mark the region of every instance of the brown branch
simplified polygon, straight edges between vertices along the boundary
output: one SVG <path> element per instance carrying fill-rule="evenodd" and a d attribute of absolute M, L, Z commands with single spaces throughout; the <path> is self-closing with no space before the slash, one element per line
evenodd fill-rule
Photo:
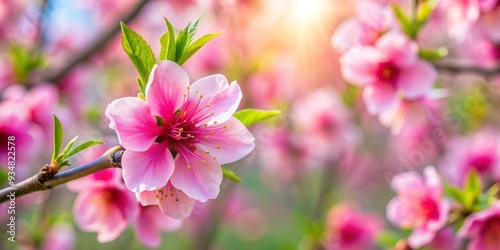
<path fill-rule="evenodd" d="M 7 201 L 13 197 L 17 198 L 24 195 L 31 193 L 50 189 L 54 187 L 91 174 L 108 168 L 117 167 L 121 168 L 121 160 L 124 149 L 119 150 L 101 157 L 93 161 L 71 169 L 54 175 L 50 174 L 49 165 L 45 165 L 37 174 L 13 186 L 0 190 L 0 203 Z"/>
<path fill-rule="evenodd" d="M 134 8 L 116 21 L 116 25 L 114 25 L 107 31 L 103 34 L 90 46 L 85 50 L 78 54 L 73 58 L 62 68 L 45 74 L 41 78 L 38 82 L 55 82 L 60 79 L 68 73 L 81 62 L 85 61 L 92 55 L 104 48 L 107 43 L 120 31 L 120 27 L 119 22 L 122 21 L 126 23 L 132 20 L 139 14 L 143 7 L 147 4 L 149 0 L 140 0 Z"/>
<path fill-rule="evenodd" d="M 460 63 L 449 61 L 437 61 L 439 62 L 434 62 L 433 64 L 438 70 L 449 71 L 454 73 L 463 72 L 470 72 L 485 75 L 487 76 L 496 74 L 500 74 L 500 66 L 492 67 L 483 67 Z"/>

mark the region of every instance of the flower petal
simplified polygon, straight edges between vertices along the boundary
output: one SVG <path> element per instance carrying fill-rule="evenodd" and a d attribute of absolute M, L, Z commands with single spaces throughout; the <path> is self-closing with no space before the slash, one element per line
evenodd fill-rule
<path fill-rule="evenodd" d="M 413 194 L 418 196 L 425 194 L 425 187 L 422 179 L 420 175 L 412 170 L 408 172 L 400 173 L 393 177 L 391 184 L 392 188 L 399 194 Z"/>
<path fill-rule="evenodd" d="M 434 239 L 436 232 L 436 231 L 427 230 L 423 228 L 415 228 L 412 232 L 408 239 L 408 245 L 413 249 L 418 249 L 423 246 L 428 244 Z"/>
<path fill-rule="evenodd" d="M 190 197 L 181 191 L 176 188 L 169 182 L 165 188 L 163 189 L 163 193 L 161 197 L 159 197 L 159 206 L 162 212 L 166 215 L 171 217 L 175 219 L 182 219 L 186 218 L 191 214 L 194 207 L 194 199 Z"/>
<path fill-rule="evenodd" d="M 379 64 L 387 60 L 385 56 L 379 51 L 372 47 L 354 47 L 346 53 L 340 57 L 341 73 L 344 80 L 352 84 L 359 86 L 364 86 L 372 84 L 377 81 L 376 72 L 379 67 Z"/>
<path fill-rule="evenodd" d="M 189 78 L 186 72 L 177 64 L 171 61 L 164 60 L 154 67 L 150 75 L 146 89 L 146 100 L 153 114 L 161 116 L 166 120 L 171 120 L 172 117 L 177 109 L 181 107 L 184 101 L 184 94 L 187 94 L 189 83 Z"/>
<path fill-rule="evenodd" d="M 156 248 L 160 245 L 161 241 L 161 237 L 157 221 L 159 215 L 164 216 L 158 208 L 157 206 L 150 206 L 142 207 L 141 205 L 140 209 L 141 211 L 139 216 L 135 223 L 135 232 L 139 240 L 146 246 L 150 248 Z M 155 213 L 155 210 L 157 210 L 161 213 Z"/>
<path fill-rule="evenodd" d="M 366 105 L 368 112 L 373 115 L 381 113 L 386 111 L 391 110 L 401 102 L 397 97 L 396 92 L 393 87 L 387 84 L 376 84 L 374 85 L 367 86 L 363 92 L 363 99 Z"/>
<path fill-rule="evenodd" d="M 206 151 L 209 151 L 211 155 L 215 157 L 220 164 L 224 164 L 239 160 L 251 152 L 255 148 L 254 137 L 242 123 L 233 116 L 229 120 L 221 124 L 206 127 L 207 137 L 200 139 L 198 146 Z M 209 133 L 213 130 L 213 134 Z"/>
<path fill-rule="evenodd" d="M 380 37 L 375 44 L 375 47 L 380 51 L 387 56 L 388 60 L 393 62 L 399 67 L 403 67 L 412 65 L 416 61 L 418 57 L 418 46 L 415 42 L 411 40 L 405 35 L 400 33 L 394 32 L 389 32 Z"/>
<path fill-rule="evenodd" d="M 122 161 L 123 179 L 128 189 L 134 192 L 151 191 L 162 187 L 166 185 L 174 170 L 174 163 L 172 155 L 170 152 L 166 143 L 159 144 L 155 143 L 149 149 L 144 152 L 138 152 L 127 150 L 123 153 Z"/>
<path fill-rule="evenodd" d="M 242 97 L 242 94 L 239 85 L 234 80 L 230 85 L 225 76 L 218 74 L 202 78 L 196 81 L 191 85 L 190 94 L 190 102 L 194 104 L 199 102 L 198 109 L 203 109 L 198 112 L 202 113 L 198 117 L 203 119 L 195 119 L 199 123 L 204 123 L 213 124 L 215 120 L 219 123 L 225 122 L 231 117 L 238 107 Z"/>
<path fill-rule="evenodd" d="M 142 206 L 157 205 L 158 205 L 158 199 L 156 196 L 155 191 L 145 191 L 141 192 L 135 192 L 137 200 L 141 203 Z"/>
<path fill-rule="evenodd" d="M 424 61 L 419 60 L 410 67 L 406 68 L 401 71 L 397 81 L 397 86 L 399 90 L 401 90 L 406 98 L 411 99 L 417 98 L 423 96 L 431 90 L 435 82 L 437 77 L 437 73 L 434 67 L 430 64 Z"/>
<path fill-rule="evenodd" d="M 171 178 L 171 182 L 173 186 L 187 194 L 189 196 L 201 202 L 216 198 L 219 192 L 222 179 L 222 171 L 219 163 L 208 154 L 198 149 L 193 152 L 185 148 L 180 150 L 175 160 L 175 170 Z"/>
<path fill-rule="evenodd" d="M 127 97 L 118 99 L 109 104 L 105 112 L 106 117 L 111 120 L 109 127 L 114 130 L 117 134 L 121 145 L 128 150 L 139 151 L 144 151 L 150 147 L 160 133 L 160 129 L 157 125 L 155 117 L 151 112 L 146 102 L 136 97 Z"/>

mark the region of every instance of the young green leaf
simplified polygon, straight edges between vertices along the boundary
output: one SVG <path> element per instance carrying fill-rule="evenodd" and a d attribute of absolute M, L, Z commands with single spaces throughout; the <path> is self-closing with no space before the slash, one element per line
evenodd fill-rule
<path fill-rule="evenodd" d="M 122 34 L 122 46 L 123 48 L 138 71 L 142 81 L 141 84 L 145 85 L 148 81 L 149 75 L 156 62 L 155 56 L 151 48 L 143 38 L 137 33 L 121 22 Z"/>
<path fill-rule="evenodd" d="M 248 109 L 244 109 L 235 113 L 234 116 L 235 117 L 247 127 L 262 121 L 276 116 L 282 113 L 278 110 L 268 110 Z"/>
<path fill-rule="evenodd" d="M 63 154 L 64 158 L 67 158 L 67 155 L 72 146 L 78 137 L 79 136 L 75 136 L 67 145 L 63 151 Z"/>
<path fill-rule="evenodd" d="M 170 39 L 169 32 L 167 32 L 163 34 L 160 39 L 161 48 L 160 53 L 160 60 L 166 60 L 168 55 L 168 48 L 170 43 Z"/>
<path fill-rule="evenodd" d="M 103 142 L 96 140 L 90 140 L 92 141 L 88 141 L 84 143 L 83 143 L 72 150 L 68 153 L 66 157 L 69 157 L 76 154 L 77 153 L 95 145 L 103 144 Z"/>
<path fill-rule="evenodd" d="M 221 165 L 222 171 L 223 172 L 223 176 L 229 179 L 230 180 L 241 183 L 242 181 L 240 177 L 235 173 L 232 171 L 225 168 L 225 166 Z"/>
<path fill-rule="evenodd" d="M 418 31 L 416 26 L 406 15 L 402 9 L 399 5 L 393 4 L 392 7 L 393 11 L 401 26 L 401 27 L 406 34 L 412 39 L 416 38 L 417 33 Z"/>
<path fill-rule="evenodd" d="M 419 50 L 419 57 L 428 61 L 436 61 L 443 58 L 448 55 L 448 49 L 444 47 L 443 47 L 436 50 L 422 49 L 421 47 Z"/>
<path fill-rule="evenodd" d="M 464 192 L 464 203 L 465 207 L 471 209 L 473 208 L 475 203 L 482 192 L 482 189 L 481 180 L 475 168 L 471 169 L 473 170 L 470 170 L 466 177 L 466 180 Z"/>
<path fill-rule="evenodd" d="M 463 191 L 457 187 L 446 185 L 445 188 L 445 194 L 458 202 L 462 204 L 464 203 Z"/>
<path fill-rule="evenodd" d="M 207 43 L 214 38 L 224 32 L 224 30 L 211 34 L 208 34 L 201 37 L 191 44 L 182 55 L 178 61 L 177 62 L 180 66 L 184 63 L 193 55 Z"/>
<path fill-rule="evenodd" d="M 0 168 L 0 186 L 2 186 L 8 182 L 8 175 L 7 171 L 2 168 Z"/>
<path fill-rule="evenodd" d="M 174 29 L 170 22 L 165 18 L 166 25 L 167 25 L 169 40 L 168 46 L 166 59 L 173 61 L 176 61 L 176 43 Z"/>
<path fill-rule="evenodd" d="M 62 126 L 58 118 L 53 114 L 54 123 L 53 140 L 54 144 L 53 147 L 53 152 L 52 156 L 51 161 L 53 161 L 59 156 L 62 145 L 64 134 Z"/>

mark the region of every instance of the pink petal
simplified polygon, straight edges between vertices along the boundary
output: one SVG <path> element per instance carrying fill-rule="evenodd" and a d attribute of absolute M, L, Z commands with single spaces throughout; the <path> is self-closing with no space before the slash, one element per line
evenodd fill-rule
<path fill-rule="evenodd" d="M 441 182 L 439 175 L 434 167 L 429 166 L 424 169 L 425 184 L 427 188 L 427 192 L 431 195 L 432 195 L 435 200 L 439 200 L 441 199 L 443 190 Z"/>
<path fill-rule="evenodd" d="M 215 157 L 220 164 L 224 164 L 239 160 L 251 152 L 255 148 L 254 137 L 240 121 L 233 117 L 231 117 L 227 122 L 207 127 L 207 139 L 201 138 L 198 146 L 206 151 L 209 151 L 211 155 Z M 210 135 L 209 131 L 214 131 L 214 133 Z"/>
<path fill-rule="evenodd" d="M 141 212 L 135 224 L 135 232 L 139 240 L 146 246 L 150 248 L 156 248 L 160 245 L 161 241 L 161 236 L 159 230 L 157 221 L 159 216 L 164 214 L 158 214 L 154 213 L 154 210 L 159 210 L 157 206 L 148 206 L 146 207 L 140 207 Z"/>
<path fill-rule="evenodd" d="M 433 239 L 435 237 L 436 231 L 427 230 L 422 228 L 415 228 L 412 232 L 408 239 L 408 245 L 413 249 L 417 249 L 421 247 L 430 243 Z"/>
<path fill-rule="evenodd" d="M 376 41 L 375 47 L 387 57 L 389 61 L 393 61 L 399 68 L 412 65 L 417 60 L 418 56 L 418 46 L 415 42 L 411 40 L 405 35 L 400 33 L 394 32 L 390 32 L 385 34 Z"/>
<path fill-rule="evenodd" d="M 352 84 L 359 86 L 364 86 L 372 84 L 377 81 L 376 72 L 379 68 L 379 64 L 387 60 L 385 56 L 373 47 L 354 47 L 346 53 L 340 57 L 341 73 L 344 80 Z"/>
<path fill-rule="evenodd" d="M 162 212 L 166 215 L 176 219 L 182 219 L 186 218 L 191 214 L 194 207 L 194 199 L 190 197 L 183 192 L 173 186 L 169 182 L 163 190 L 163 195 L 159 199 L 159 206 Z"/>
<path fill-rule="evenodd" d="M 159 144 L 155 143 L 146 152 L 138 152 L 127 150 L 123 153 L 122 161 L 123 179 L 128 189 L 134 192 L 151 191 L 162 187 L 166 185 L 174 170 L 174 163 L 172 155 L 165 143 Z"/>
<path fill-rule="evenodd" d="M 180 150 L 175 160 L 175 170 L 171 178 L 171 182 L 173 186 L 187 194 L 189 196 L 201 202 L 216 198 L 219 192 L 222 179 L 222 171 L 219 163 L 208 154 L 198 149 L 194 152 L 184 149 Z"/>
<path fill-rule="evenodd" d="M 451 204 L 449 200 L 448 199 L 444 199 L 440 201 L 439 208 L 439 218 L 436 220 L 429 220 L 426 224 L 425 226 L 428 230 L 436 232 L 443 228 L 445 225 L 448 219 L 451 208 Z"/>
<path fill-rule="evenodd" d="M 404 227 L 407 225 L 404 225 L 407 219 L 406 213 L 404 210 L 403 212 L 404 208 L 403 201 L 398 197 L 393 197 L 389 202 L 387 206 L 387 217 L 390 222 L 394 225 L 400 227 Z"/>
<path fill-rule="evenodd" d="M 96 190 L 88 189 L 79 193 L 74 203 L 73 208 L 75 218 L 75 222 L 81 230 L 86 231 L 95 231 L 99 228 L 100 224 L 100 215 L 103 214 L 103 207 L 98 203 L 93 201 L 100 199 L 99 194 L 95 194 Z"/>
<path fill-rule="evenodd" d="M 105 112 L 106 117 L 111 120 L 109 127 L 114 130 L 118 135 L 120 144 L 126 149 L 136 151 L 144 151 L 150 147 L 160 133 L 160 131 L 155 118 L 152 114 L 146 102 L 136 97 L 127 97 L 118 99 L 109 104 Z"/>
<path fill-rule="evenodd" d="M 120 209 L 114 206 L 115 205 L 111 205 L 106 212 L 106 214 L 100 216 L 106 216 L 106 217 L 99 227 L 97 240 L 101 243 L 109 242 L 113 241 L 126 229 L 127 225 L 127 221 L 120 212 Z"/>
<path fill-rule="evenodd" d="M 418 61 L 409 67 L 402 70 L 398 78 L 397 85 L 398 89 L 401 90 L 406 98 L 411 99 L 421 97 L 428 93 L 432 88 L 435 82 L 437 77 L 437 73 L 434 67 L 430 64 L 422 60 L 418 60 Z"/>
<path fill-rule="evenodd" d="M 368 112 L 373 115 L 381 113 L 387 111 L 391 110 L 400 103 L 400 99 L 397 97 L 395 89 L 391 86 L 387 84 L 377 84 L 373 85 L 367 86 L 363 92 L 363 99 L 366 105 Z"/>
<path fill-rule="evenodd" d="M 158 205 L 158 199 L 156 196 L 156 191 L 144 191 L 142 192 L 137 192 L 136 195 L 137 200 L 141 203 L 142 206 L 157 205 Z"/>
<path fill-rule="evenodd" d="M 206 119 L 199 120 L 199 123 L 204 123 L 213 124 L 215 120 L 219 123 L 225 122 L 231 117 L 238 107 L 242 97 L 242 94 L 239 85 L 234 81 L 229 85 L 224 75 L 217 74 L 199 79 L 191 85 L 190 94 L 190 100 L 193 104 L 199 102 L 198 109 L 202 109 Z M 199 97 L 203 96 L 203 98 Z M 213 113 L 213 115 L 209 114 Z"/>
<path fill-rule="evenodd" d="M 180 108 L 184 102 L 185 98 L 187 94 L 190 80 L 186 72 L 177 64 L 171 61 L 162 60 L 159 65 L 154 67 L 151 73 L 146 89 L 146 100 L 153 114 L 161 116 L 166 120 L 171 120 L 176 110 Z"/>
<path fill-rule="evenodd" d="M 347 52 L 347 51 L 356 46 L 365 45 L 369 44 L 361 44 L 360 39 L 362 35 L 363 31 L 360 23 L 356 18 L 351 18 L 344 21 L 336 28 L 331 40 L 332 45 L 338 52 L 343 53 Z"/>
<path fill-rule="evenodd" d="M 398 174 L 394 176 L 391 182 L 391 186 L 398 194 L 413 195 L 411 194 L 418 196 L 422 195 L 426 193 L 424 184 L 422 179 L 420 175 L 413 171 L 409 171 L 411 172 L 406 172 Z"/>

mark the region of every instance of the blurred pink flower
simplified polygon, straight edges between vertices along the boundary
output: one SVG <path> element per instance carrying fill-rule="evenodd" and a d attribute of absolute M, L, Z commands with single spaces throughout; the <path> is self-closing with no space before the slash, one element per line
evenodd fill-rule
<path fill-rule="evenodd" d="M 375 238 L 377 234 L 383 227 L 383 223 L 381 219 L 373 215 L 363 213 L 351 205 L 342 204 L 334 207 L 329 211 L 327 219 L 326 240 L 326 249 L 331 250 L 340 250 L 375 249 Z"/>
<path fill-rule="evenodd" d="M 443 197 L 443 189 L 439 175 L 434 167 L 426 167 L 424 170 L 425 182 L 418 173 L 412 171 L 399 174 L 392 179 L 391 186 L 398 193 L 398 197 L 392 198 L 387 207 L 387 218 L 395 225 L 405 229 L 413 229 L 412 233 L 408 239 L 408 244 L 413 248 L 419 248 L 431 242 L 439 230 L 443 228 L 446 222 L 450 208 L 450 201 Z"/>
<path fill-rule="evenodd" d="M 150 248 L 157 248 L 161 243 L 162 239 L 160 231 L 174 231 L 178 229 L 182 226 L 183 222 L 184 221 L 171 218 L 163 214 L 161 210 L 156 206 L 143 206 L 139 204 L 139 213 L 134 225 L 135 227 L 135 232 L 139 240 L 146 246 Z"/>
<path fill-rule="evenodd" d="M 457 243 L 455 235 L 455 233 L 451 227 L 446 227 L 438 232 L 430 244 L 426 246 L 426 249 L 431 250 L 452 250 L 457 249 Z"/>
<path fill-rule="evenodd" d="M 391 32 L 384 35 L 376 42 L 374 47 L 369 46 L 361 47 L 356 47 L 350 50 L 340 58 L 341 70 L 344 79 L 350 83 L 364 87 L 363 98 L 367 106 L 368 111 L 372 114 L 378 114 L 391 109 L 398 105 L 402 99 L 414 100 L 422 97 L 431 90 L 437 76 L 437 71 L 429 63 L 418 58 L 418 45 L 403 34 Z"/>
<path fill-rule="evenodd" d="M 43 242 L 41 249 L 44 250 L 71 250 L 75 248 L 76 237 L 72 226 L 67 223 L 60 222 L 51 226 L 51 228 L 45 234 Z"/>
<path fill-rule="evenodd" d="M 497 250 L 500 245 L 500 202 L 498 201 L 490 207 L 478 212 L 472 214 L 467 217 L 458 233 L 459 237 L 471 239 L 468 245 L 468 250 Z"/>
<path fill-rule="evenodd" d="M 380 36 L 389 30 L 392 20 L 391 10 L 388 7 L 376 2 L 366 1 L 356 1 L 356 17 L 350 18 L 341 23 L 336 29 L 331 42 L 334 47 L 338 52 L 343 53 L 347 52 L 350 49 L 357 46 L 366 46 L 373 45 Z"/>
<path fill-rule="evenodd" d="M 117 133 L 121 144 L 126 150 L 122 158 L 123 175 L 126 186 L 134 192 L 151 191 L 163 188 L 169 180 L 173 186 L 193 198 L 203 202 L 218 196 L 222 175 L 220 165 L 241 159 L 254 149 L 254 138 L 244 125 L 232 116 L 238 106 L 242 96 L 237 82 L 229 84 L 223 75 L 214 75 L 203 78 L 190 85 L 187 73 L 176 63 L 169 61 L 163 61 L 154 67 L 146 88 L 146 101 L 136 97 L 126 97 L 114 101 L 106 108 L 106 115 L 111 121 L 109 126 Z M 175 161 L 170 150 L 176 151 Z"/>
<path fill-rule="evenodd" d="M 97 240 L 102 243 L 113 241 L 125 230 L 129 222 L 132 222 L 137 217 L 137 202 L 133 194 L 121 182 L 115 181 L 121 177 L 121 169 L 106 169 L 86 177 L 73 181 L 72 185 L 67 186 L 73 191 L 80 191 L 75 201 L 73 209 L 76 224 L 82 231 L 93 232 L 97 232 L 98 235 Z"/>
<path fill-rule="evenodd" d="M 353 147 L 357 137 L 355 129 L 350 123 L 350 115 L 347 108 L 345 107 L 335 91 L 331 89 L 322 89 L 309 93 L 305 99 L 295 102 L 291 119 L 298 134 L 301 135 L 301 141 L 304 145 L 310 158 L 322 163 L 331 161 L 338 158 L 340 154 Z"/>
<path fill-rule="evenodd" d="M 172 186 L 172 185 L 169 181 L 166 186 L 157 190 L 151 191 L 144 191 L 136 194 L 137 198 L 143 206 L 157 205 L 164 214 L 171 217 L 175 219 L 183 219 L 188 217 L 192 212 L 194 205 L 194 199 L 190 197 L 180 190 Z"/>
<path fill-rule="evenodd" d="M 484 180 L 495 181 L 500 180 L 500 142 L 492 138 L 498 138 L 499 135 L 497 130 L 491 127 L 486 127 L 468 136 L 462 137 L 451 138 L 447 144 L 446 153 L 441 164 L 444 173 L 449 181 L 455 185 L 462 186 L 466 175 L 473 168 L 475 168 Z"/>

